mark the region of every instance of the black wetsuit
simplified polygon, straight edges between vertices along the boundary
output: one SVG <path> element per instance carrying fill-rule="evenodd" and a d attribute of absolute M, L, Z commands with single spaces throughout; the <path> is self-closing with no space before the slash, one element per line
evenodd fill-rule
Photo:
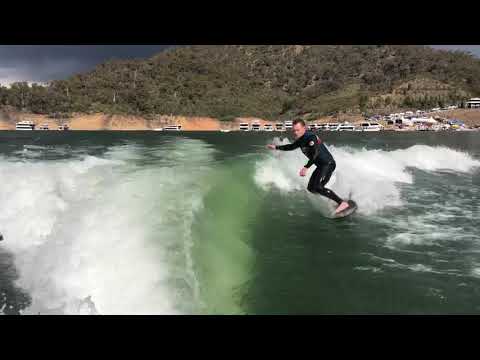
<path fill-rule="evenodd" d="M 294 150 L 300 147 L 305 156 L 310 160 L 306 163 L 305 168 L 309 168 L 314 164 L 316 165 L 316 169 L 309 180 L 308 189 L 311 193 L 318 193 L 340 204 L 343 200 L 331 190 L 326 188 L 325 187 L 336 167 L 335 161 L 333 157 L 321 140 L 311 131 L 306 131 L 304 135 L 295 141 L 294 143 L 281 146 L 276 146 L 276 149 L 284 151 L 289 151 Z"/>

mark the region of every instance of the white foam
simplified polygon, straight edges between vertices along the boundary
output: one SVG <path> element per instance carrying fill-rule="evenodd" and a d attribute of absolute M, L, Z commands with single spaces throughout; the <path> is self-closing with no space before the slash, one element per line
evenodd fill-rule
<path fill-rule="evenodd" d="M 384 271 L 380 268 L 373 266 L 358 266 L 353 268 L 355 269 L 353 270 L 362 271 L 369 271 L 375 273 L 379 272 L 383 272 Z"/>
<path fill-rule="evenodd" d="M 432 267 L 421 264 L 416 264 L 408 266 L 409 269 L 413 271 L 420 272 L 431 272 L 433 271 Z"/>
<path fill-rule="evenodd" d="M 107 314 L 169 314 L 181 312 L 188 306 L 194 307 L 197 286 L 189 253 L 190 241 L 190 229 L 195 212 L 202 206 L 202 195 L 209 185 L 201 182 L 207 168 L 188 166 L 188 156 L 180 166 L 173 162 L 166 166 L 136 166 L 132 159 L 138 159 L 136 147 L 122 146 L 111 150 L 105 158 L 86 156 L 81 159 L 65 161 L 30 161 L 18 162 L 0 158 L 0 176 L 2 183 L 0 190 L 0 224 L 7 224 L 2 230 L 6 238 L 4 245 L 14 255 L 19 277 L 18 284 L 32 296 L 32 305 L 26 313 Z M 213 151 L 194 140 L 178 140 L 170 150 L 182 153 L 197 152 L 195 161 L 209 161 Z"/>
<path fill-rule="evenodd" d="M 0 292 L 0 300 L 1 300 L 0 304 L 4 304 L 2 305 L 0 305 L 0 315 L 4 315 L 4 311 L 6 307 L 7 303 L 7 298 L 6 294 L 2 292 L 1 294 Z"/>
<path fill-rule="evenodd" d="M 414 179 L 410 169 L 415 168 L 425 171 L 436 171 L 443 170 L 459 172 L 469 172 L 474 168 L 480 166 L 480 162 L 466 153 L 443 147 L 434 147 L 422 145 L 416 145 L 406 149 L 392 151 L 357 149 L 342 147 L 328 146 L 337 163 L 337 168 L 327 186 L 337 193 L 341 198 L 351 196 L 358 204 L 360 214 L 373 214 L 388 207 L 398 207 L 403 205 L 404 201 L 401 196 L 401 184 L 412 184 Z M 299 151 L 290 152 L 275 152 L 258 162 L 255 174 L 255 180 L 257 184 L 266 190 L 273 187 L 285 193 L 300 190 L 305 192 L 309 177 L 301 178 L 298 174 L 299 170 L 306 162 L 304 155 Z M 317 204 L 325 204 L 328 200 L 314 196 L 309 197 Z M 283 144 L 277 137 L 275 143 Z M 313 172 L 315 165 L 308 174 Z M 289 142 L 285 138 L 284 144 Z"/>
<path fill-rule="evenodd" d="M 480 279 L 480 267 L 478 268 L 474 268 L 472 271 L 472 276 L 477 277 L 479 277 Z"/>

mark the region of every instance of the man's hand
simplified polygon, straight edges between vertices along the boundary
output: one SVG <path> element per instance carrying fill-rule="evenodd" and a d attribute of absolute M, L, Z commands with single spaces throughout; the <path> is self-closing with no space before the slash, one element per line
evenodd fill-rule
<path fill-rule="evenodd" d="M 276 150 L 276 145 L 272 144 L 268 144 L 270 145 L 267 145 L 267 148 L 271 150 Z"/>
<path fill-rule="evenodd" d="M 299 175 L 302 177 L 305 177 L 307 175 L 308 169 L 309 168 L 303 167 L 300 171 Z"/>

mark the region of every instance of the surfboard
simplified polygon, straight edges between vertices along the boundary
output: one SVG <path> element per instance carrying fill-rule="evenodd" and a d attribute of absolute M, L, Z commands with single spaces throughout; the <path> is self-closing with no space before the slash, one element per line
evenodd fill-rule
<path fill-rule="evenodd" d="M 344 218 L 351 215 L 356 212 L 357 208 L 358 208 L 356 203 L 352 200 L 348 200 L 349 206 L 350 204 L 349 208 L 346 209 L 338 214 L 334 214 L 334 217 L 335 219 Z"/>

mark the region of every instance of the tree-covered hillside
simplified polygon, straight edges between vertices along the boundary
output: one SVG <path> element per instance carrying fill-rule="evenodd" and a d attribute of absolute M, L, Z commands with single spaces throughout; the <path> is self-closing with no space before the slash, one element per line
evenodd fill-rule
<path fill-rule="evenodd" d="M 81 112 L 87 113 L 96 112 L 145 115 L 164 114 L 208 116 L 229 119 L 239 116 L 255 116 L 267 118 L 301 116 L 312 117 L 338 111 L 363 111 L 405 107 L 429 107 L 460 101 L 469 96 L 480 94 L 480 60 L 466 53 L 443 51 L 421 46 L 319 46 L 288 45 L 276 46 L 252 46 L 229 45 L 225 46 L 194 46 L 175 48 L 144 60 L 112 61 L 99 65 L 91 72 L 76 75 L 64 80 L 52 81 L 47 87 L 17 83 L 0 89 L 0 105 L 9 105 L 21 110 L 47 114 Z"/>

